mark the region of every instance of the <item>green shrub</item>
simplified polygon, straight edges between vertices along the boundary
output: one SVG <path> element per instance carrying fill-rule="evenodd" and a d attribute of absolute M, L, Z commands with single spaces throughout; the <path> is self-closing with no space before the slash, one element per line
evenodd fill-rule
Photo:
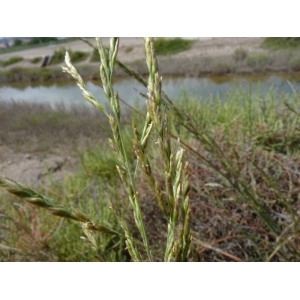
<path fill-rule="evenodd" d="M 248 57 L 247 62 L 248 65 L 256 70 L 260 70 L 261 71 L 265 69 L 267 65 L 271 62 L 271 58 L 269 55 L 261 53 L 256 53 L 258 54 L 254 54 Z"/>
<path fill-rule="evenodd" d="M 232 56 L 234 60 L 235 62 L 236 60 L 236 62 L 245 60 L 248 54 L 246 50 L 242 48 L 238 48 L 233 52 Z"/>
<path fill-rule="evenodd" d="M 184 51 L 189 50 L 191 47 L 195 42 L 195 40 L 189 40 L 180 38 L 168 39 L 162 38 L 158 38 L 154 40 L 154 44 L 157 56 L 158 55 L 168 55 L 173 54 Z"/>
<path fill-rule="evenodd" d="M 267 37 L 263 42 L 261 46 L 264 48 L 273 49 L 280 49 L 295 48 L 300 47 L 300 37 Z"/>
<path fill-rule="evenodd" d="M 89 54 L 88 52 L 78 51 L 71 51 L 69 52 L 72 62 L 78 62 L 86 60 L 86 58 L 87 58 Z"/>
<path fill-rule="evenodd" d="M 68 51 L 69 54 L 71 58 L 72 62 L 79 62 L 84 60 L 88 57 L 89 53 L 88 52 L 78 51 L 72 51 L 71 49 L 67 50 L 65 48 L 63 47 L 58 48 L 60 49 L 56 49 L 53 55 L 51 60 L 51 64 L 57 64 L 63 62 L 65 57 L 66 51 Z"/>
<path fill-rule="evenodd" d="M 22 40 L 18 39 L 17 39 L 15 40 L 14 41 L 13 46 L 19 46 L 23 44 Z"/>
<path fill-rule="evenodd" d="M 31 62 L 31 63 L 35 64 L 41 62 L 42 58 L 43 57 L 36 57 L 32 59 Z"/>
<path fill-rule="evenodd" d="M 65 57 L 66 49 L 63 47 L 59 47 L 61 48 L 56 49 L 53 55 L 51 60 L 51 64 L 57 64 L 63 62 Z"/>
<path fill-rule="evenodd" d="M 29 43 L 31 45 L 39 44 L 44 43 L 55 41 L 59 40 L 58 39 L 54 37 L 35 37 L 31 39 Z"/>
<path fill-rule="evenodd" d="M 293 71 L 300 71 L 300 57 L 295 57 L 291 59 L 290 62 L 291 67 Z"/>
<path fill-rule="evenodd" d="M 12 64 L 16 63 L 23 60 L 23 57 L 17 56 L 13 57 L 11 57 L 11 58 L 3 62 L 2 61 L 2 66 L 5 67 Z"/>

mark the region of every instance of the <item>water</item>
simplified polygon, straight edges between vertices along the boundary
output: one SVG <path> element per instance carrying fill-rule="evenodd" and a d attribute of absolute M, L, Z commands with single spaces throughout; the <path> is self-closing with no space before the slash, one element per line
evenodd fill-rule
<path fill-rule="evenodd" d="M 185 92 L 190 95 L 203 99 L 211 96 L 215 97 L 219 96 L 222 99 L 226 99 L 226 95 L 239 89 L 246 93 L 251 90 L 254 93 L 266 94 L 272 87 L 273 91 L 288 94 L 294 93 L 293 92 L 288 80 L 296 90 L 300 92 L 300 74 L 293 75 L 246 76 L 226 76 L 198 78 L 188 77 L 169 77 L 163 78 L 163 89 L 168 96 L 174 100 L 179 99 Z M 83 97 L 80 90 L 73 81 L 39 84 L 16 83 L 0 85 L 0 101 L 13 101 L 32 102 L 44 104 L 49 104 L 54 107 L 57 104 L 63 104 L 67 107 L 70 105 L 83 104 L 90 105 Z M 114 84 L 114 90 L 118 92 L 120 97 L 128 103 L 132 105 L 144 105 L 145 99 L 137 91 L 146 94 L 147 90 L 138 82 L 134 79 L 123 79 L 121 80 L 116 80 Z M 93 82 L 86 82 L 87 89 L 96 97 L 96 99 L 103 104 L 107 103 L 103 90 Z"/>

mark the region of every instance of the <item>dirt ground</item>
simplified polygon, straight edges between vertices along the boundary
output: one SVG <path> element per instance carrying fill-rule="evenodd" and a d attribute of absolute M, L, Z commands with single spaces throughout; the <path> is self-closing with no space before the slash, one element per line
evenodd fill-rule
<path fill-rule="evenodd" d="M 9 178 L 36 188 L 42 185 L 47 185 L 51 181 L 61 181 L 67 175 L 71 175 L 78 163 L 78 159 L 67 155 L 69 153 L 63 153 L 59 155 L 49 154 L 21 153 L 14 151 L 11 147 L 0 146 L 0 176 L 4 175 Z"/>

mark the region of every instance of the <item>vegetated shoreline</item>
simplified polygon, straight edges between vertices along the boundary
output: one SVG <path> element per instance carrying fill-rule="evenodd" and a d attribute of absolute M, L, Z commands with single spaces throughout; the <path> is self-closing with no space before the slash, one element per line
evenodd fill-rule
<path fill-rule="evenodd" d="M 190 66 L 190 65 L 183 67 L 181 63 L 176 63 L 171 62 L 171 67 L 165 65 L 160 72 L 161 76 L 188 77 L 204 77 L 219 76 L 248 75 L 252 76 L 261 75 L 285 74 L 284 75 L 300 74 L 300 72 L 292 70 L 288 65 L 276 66 L 271 65 L 262 70 L 255 70 L 245 67 L 240 67 L 228 69 L 226 66 L 219 65 L 219 69 L 206 68 L 200 69 L 195 66 Z M 9 70 L 0 71 L 0 84 L 20 82 L 22 83 L 41 82 L 41 83 L 55 80 L 62 81 L 74 81 L 69 75 L 62 72 L 60 68 L 56 67 L 38 68 L 24 68 L 16 67 Z M 84 80 L 100 80 L 99 67 L 94 65 L 79 65 L 78 70 Z M 138 62 L 134 62 L 133 64 L 126 64 L 142 76 L 149 76 L 145 66 Z M 130 77 L 120 68 L 116 68 L 114 75 L 115 78 L 125 79 Z"/>

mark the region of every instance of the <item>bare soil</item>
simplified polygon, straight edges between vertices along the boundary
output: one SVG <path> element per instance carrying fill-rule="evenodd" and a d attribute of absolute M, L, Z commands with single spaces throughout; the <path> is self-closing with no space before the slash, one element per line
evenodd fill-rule
<path fill-rule="evenodd" d="M 48 185 L 50 181 L 61 181 L 67 175 L 71 175 L 78 163 L 78 159 L 74 157 L 69 156 L 65 153 L 60 155 L 50 154 L 44 153 L 46 154 L 23 153 L 15 152 L 12 148 L 1 146 L 0 149 L 0 174 L 24 184 L 35 187 L 36 188 L 42 185 Z"/>

